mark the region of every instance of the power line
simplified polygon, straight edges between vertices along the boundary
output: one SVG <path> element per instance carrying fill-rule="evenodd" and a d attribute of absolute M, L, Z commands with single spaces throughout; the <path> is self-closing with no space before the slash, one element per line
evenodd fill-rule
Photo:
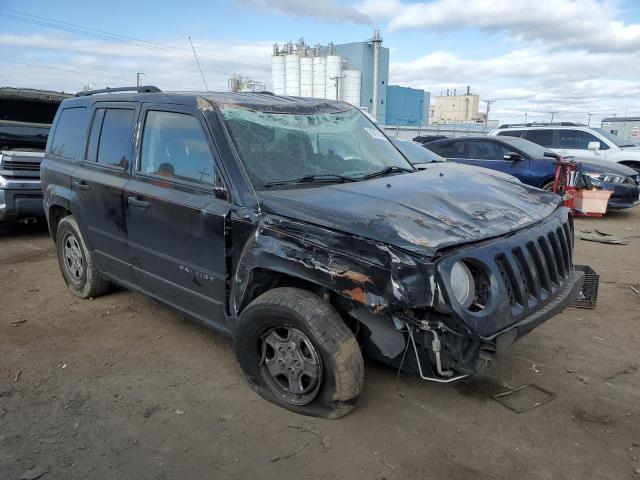
<path fill-rule="evenodd" d="M 138 39 L 138 38 L 121 35 L 89 27 L 86 27 L 46 17 L 40 16 L 5 8 L 0 8 L 0 16 L 14 20 L 86 36 L 116 43 L 138 47 L 156 51 L 164 54 L 177 55 L 189 57 L 193 54 L 187 49 L 181 48 L 166 44 Z M 212 54 L 200 54 L 199 57 L 208 61 L 229 63 L 241 66 L 255 67 L 260 68 L 270 68 L 270 65 L 253 62 L 243 62 L 233 58 Z"/>
<path fill-rule="evenodd" d="M 123 77 L 109 76 L 92 72 L 82 71 L 52 66 L 52 65 L 32 63 L 8 59 L 0 59 L 0 62 L 10 63 L 32 67 L 52 70 L 83 75 L 93 77 L 98 77 L 112 80 L 116 80 L 128 83 L 130 82 L 130 78 Z M 163 84 L 169 87 L 184 90 L 195 90 L 192 88 L 167 84 Z"/>

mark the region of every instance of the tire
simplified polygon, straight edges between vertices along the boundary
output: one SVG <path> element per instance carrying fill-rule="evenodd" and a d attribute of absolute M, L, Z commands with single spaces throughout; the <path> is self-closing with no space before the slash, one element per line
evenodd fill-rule
<path fill-rule="evenodd" d="M 332 306 L 313 293 L 289 287 L 270 290 L 257 298 L 241 313 L 235 334 L 234 353 L 251 387 L 267 400 L 295 412 L 313 417 L 338 418 L 352 412 L 364 383 L 364 361 L 355 337 Z M 295 360 L 300 360 L 301 366 L 296 367 Z M 288 350 L 293 344 L 298 346 L 292 350 Z M 277 352 L 282 347 L 285 351 Z"/>
<path fill-rule="evenodd" d="M 59 264 L 64 280 L 73 294 L 81 298 L 97 297 L 109 290 L 110 284 L 106 280 L 102 279 L 91 252 L 87 248 L 84 239 L 73 216 L 66 216 L 61 219 L 58 225 L 56 235 L 56 248 Z"/>

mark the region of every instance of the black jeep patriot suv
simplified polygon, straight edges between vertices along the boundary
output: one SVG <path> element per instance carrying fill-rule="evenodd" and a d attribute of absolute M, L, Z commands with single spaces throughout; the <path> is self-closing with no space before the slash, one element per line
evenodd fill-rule
<path fill-rule="evenodd" d="M 439 161 L 417 172 L 380 129 L 355 107 L 341 102 L 278 96 L 267 93 L 164 93 L 153 87 L 88 92 L 63 102 L 55 118 L 42 167 L 44 206 L 64 279 L 73 293 L 84 299 L 102 294 L 114 283 L 138 291 L 171 306 L 233 338 L 236 357 L 253 388 L 264 397 L 296 412 L 334 418 L 350 412 L 365 382 L 362 352 L 431 381 L 448 382 L 476 372 L 480 359 L 489 359 L 572 302 L 582 285 L 583 272 L 573 267 L 573 223 L 559 196 L 521 184 L 512 177 L 488 170 Z"/>

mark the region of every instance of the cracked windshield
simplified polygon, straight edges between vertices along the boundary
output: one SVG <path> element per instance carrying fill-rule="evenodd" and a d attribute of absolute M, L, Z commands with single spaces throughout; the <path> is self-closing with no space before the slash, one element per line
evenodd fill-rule
<path fill-rule="evenodd" d="M 326 182 L 357 181 L 375 176 L 413 170 L 410 164 L 371 122 L 355 108 L 338 113 L 300 114 L 267 113 L 235 108 L 223 108 L 221 112 L 255 188 L 263 189 L 277 186 Z"/>

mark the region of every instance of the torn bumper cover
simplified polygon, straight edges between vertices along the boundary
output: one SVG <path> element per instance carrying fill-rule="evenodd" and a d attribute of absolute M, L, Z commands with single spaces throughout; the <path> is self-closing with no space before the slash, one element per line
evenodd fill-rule
<path fill-rule="evenodd" d="M 386 321 L 381 321 L 381 316 L 359 310 L 351 314 L 364 325 L 369 334 L 362 335 L 369 354 L 397 367 L 414 371 L 424 378 L 439 380 L 457 378 L 456 374 L 474 374 L 479 358 L 492 358 L 494 354 L 505 350 L 517 340 L 574 302 L 583 285 L 584 273 L 572 264 L 573 230 L 570 217 L 563 208 L 543 221 L 510 236 L 482 242 L 453 250 L 437 261 L 439 300 L 434 309 L 406 309 L 386 315 Z M 473 278 L 473 301 L 466 305 L 460 304 L 453 291 L 451 275 L 454 265 L 463 261 Z"/>

